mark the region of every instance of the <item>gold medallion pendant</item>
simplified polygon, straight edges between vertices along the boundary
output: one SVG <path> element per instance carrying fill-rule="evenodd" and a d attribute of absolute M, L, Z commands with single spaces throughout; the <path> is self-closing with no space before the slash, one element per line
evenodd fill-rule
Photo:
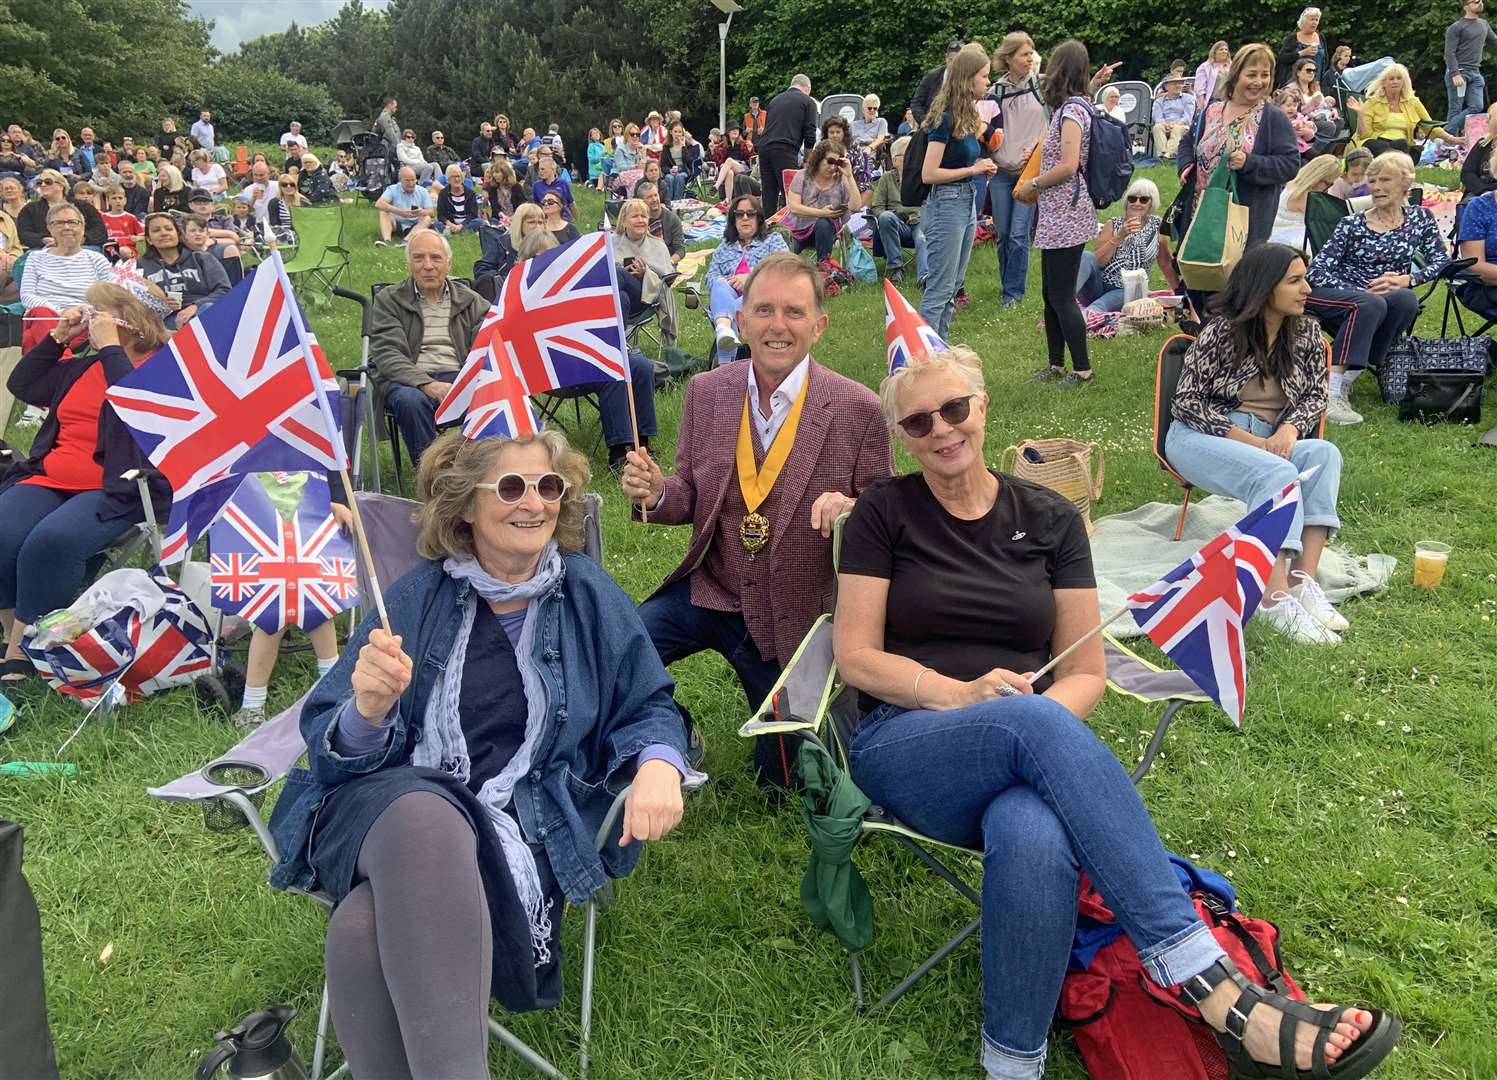
<path fill-rule="evenodd" d="M 770 531 L 770 522 L 765 516 L 756 512 L 750 512 L 741 519 L 739 530 L 740 540 L 751 559 L 766 546 Z"/>

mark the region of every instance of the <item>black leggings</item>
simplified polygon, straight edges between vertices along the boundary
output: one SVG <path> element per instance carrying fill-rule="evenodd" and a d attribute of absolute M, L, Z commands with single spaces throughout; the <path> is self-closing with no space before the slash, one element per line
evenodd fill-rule
<path fill-rule="evenodd" d="M 1065 364 L 1065 350 L 1069 348 L 1073 370 L 1083 373 L 1090 370 L 1087 348 L 1085 320 L 1076 299 L 1076 282 L 1085 245 L 1076 245 L 1071 247 L 1041 250 L 1041 270 L 1044 317 L 1049 363 L 1052 367 L 1063 368 Z"/>
<path fill-rule="evenodd" d="M 487 1023 L 492 967 L 492 943 L 488 908 L 477 859 L 477 839 L 464 813 L 434 792 L 410 792 L 392 801 L 367 832 L 358 857 L 358 882 L 333 912 L 326 937 L 326 968 L 334 1029 L 355 1078 L 483 1080 L 489 1076 Z"/>

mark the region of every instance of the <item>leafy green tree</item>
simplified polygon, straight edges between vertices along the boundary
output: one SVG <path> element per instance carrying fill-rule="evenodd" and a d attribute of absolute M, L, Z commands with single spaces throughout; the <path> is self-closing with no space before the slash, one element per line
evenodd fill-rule
<path fill-rule="evenodd" d="M 205 73 L 203 99 L 214 112 L 216 127 L 225 140 L 246 140 L 275 141 L 293 118 L 299 121 L 312 144 L 326 142 L 340 112 L 323 86 L 297 81 L 277 71 L 269 71 L 236 57 L 217 63 Z"/>

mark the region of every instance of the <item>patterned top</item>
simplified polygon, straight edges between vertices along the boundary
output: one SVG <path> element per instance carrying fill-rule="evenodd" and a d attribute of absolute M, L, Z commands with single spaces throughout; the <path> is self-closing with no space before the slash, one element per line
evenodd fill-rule
<path fill-rule="evenodd" d="M 1204 434 L 1226 437 L 1232 425 L 1228 414 L 1241 408 L 1241 396 L 1250 381 L 1264 373 L 1251 357 L 1238 355 L 1233 346 L 1231 321 L 1219 316 L 1208 323 L 1187 350 L 1171 407 L 1174 420 Z M 1327 352 L 1316 321 L 1303 317 L 1295 320 L 1295 335 L 1291 347 L 1293 365 L 1280 384 L 1289 406 L 1285 421 L 1296 428 L 1301 438 L 1315 438 L 1327 404 Z"/>
<path fill-rule="evenodd" d="M 1112 260 L 1101 268 L 1102 278 L 1109 288 L 1118 289 L 1123 287 L 1122 275 L 1125 270 L 1147 270 L 1155 263 L 1158 253 L 1158 239 L 1162 222 L 1158 215 L 1150 215 L 1140 230 L 1133 234 L 1119 237 Z M 1108 226 L 1114 234 L 1120 234 L 1124 223 L 1122 216 L 1111 219 Z"/>
<path fill-rule="evenodd" d="M 1196 187 L 1197 203 L 1209 185 L 1215 168 L 1234 150 L 1241 150 L 1245 155 L 1252 152 L 1266 103 L 1261 103 L 1250 112 L 1243 114 L 1229 123 L 1223 121 L 1226 103 L 1218 101 L 1210 105 L 1204 117 L 1201 135 L 1196 144 L 1196 157 L 1199 176 Z"/>
<path fill-rule="evenodd" d="M 1433 279 L 1450 259 L 1433 213 L 1425 207 L 1404 207 L 1403 223 L 1398 227 L 1379 234 L 1368 226 L 1366 213 L 1351 215 L 1341 220 L 1331 237 L 1319 250 L 1310 265 L 1307 277 L 1313 288 L 1366 289 L 1373 280 L 1386 273 L 1412 273 L 1411 286 L 1418 286 Z"/>
<path fill-rule="evenodd" d="M 1089 196 L 1085 176 L 1090 144 L 1091 108 L 1086 98 L 1074 97 L 1067 100 L 1051 119 L 1041 150 L 1041 172 L 1047 171 L 1059 164 L 1061 157 L 1061 131 L 1063 122 L 1068 119 L 1080 127 L 1081 135 L 1080 155 L 1075 179 L 1041 190 L 1038 195 L 1036 226 L 1036 246 L 1042 249 L 1060 249 L 1088 243 L 1097 233 L 1096 213 Z"/>
<path fill-rule="evenodd" d="M 788 247 L 782 234 L 778 230 L 766 233 L 765 238 L 752 240 L 746 246 L 737 240 L 724 240 L 714 252 L 709 263 L 705 281 L 708 291 L 716 281 L 744 271 L 745 262 L 749 271 L 770 254 L 788 251 Z"/>

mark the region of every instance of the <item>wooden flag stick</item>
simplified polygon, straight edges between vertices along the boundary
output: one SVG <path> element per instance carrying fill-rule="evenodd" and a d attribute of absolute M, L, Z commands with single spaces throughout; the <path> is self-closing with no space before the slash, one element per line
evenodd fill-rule
<path fill-rule="evenodd" d="M 1100 633 L 1130 610 L 1130 607 L 1125 605 L 1104 620 L 1100 622 L 1098 626 L 1078 639 L 1030 676 L 1029 682 L 1032 684 L 1052 669 L 1083 644 Z"/>
<path fill-rule="evenodd" d="M 626 378 L 627 386 L 627 398 L 633 443 L 633 447 L 636 452 L 643 452 L 639 436 L 637 416 L 632 384 L 632 377 Z M 644 504 L 640 502 L 639 507 L 641 521 L 647 523 L 648 517 L 648 512 Z M 626 369 L 628 366 L 628 352 L 627 347 L 625 351 Z"/>
<path fill-rule="evenodd" d="M 356 537 L 364 563 L 367 579 L 373 592 L 375 606 L 385 632 L 393 635 L 383 598 L 380 584 L 360 512 L 357 497 L 345 466 L 338 470 L 347 495 Z"/>

